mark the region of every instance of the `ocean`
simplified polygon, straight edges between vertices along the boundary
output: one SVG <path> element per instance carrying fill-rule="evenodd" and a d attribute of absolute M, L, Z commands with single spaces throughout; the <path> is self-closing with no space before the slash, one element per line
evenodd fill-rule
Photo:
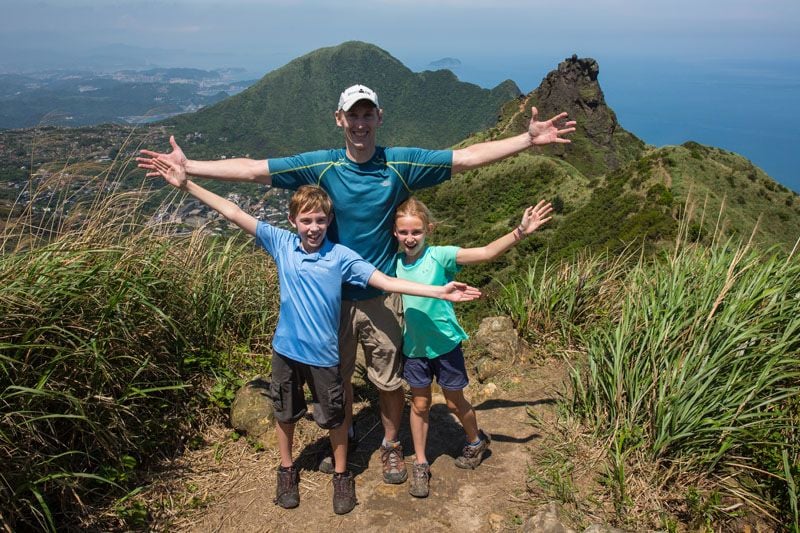
<path fill-rule="evenodd" d="M 765 59 L 757 61 L 717 60 L 668 61 L 653 59 L 624 60 L 596 57 L 600 68 L 598 79 L 608 105 L 614 110 L 621 125 L 649 144 L 656 146 L 681 144 L 689 140 L 735 152 L 747 158 L 785 186 L 800 194 L 800 61 L 781 61 Z M 510 59 L 470 65 L 465 63 L 453 70 L 460 79 L 489 88 L 510 77 L 526 93 L 537 87 L 546 74 L 557 67 L 559 60 L 549 62 Z"/>

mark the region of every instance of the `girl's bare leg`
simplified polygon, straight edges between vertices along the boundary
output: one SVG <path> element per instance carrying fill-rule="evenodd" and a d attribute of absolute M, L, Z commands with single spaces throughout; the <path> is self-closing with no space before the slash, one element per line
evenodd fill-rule
<path fill-rule="evenodd" d="M 412 397 L 410 416 L 410 426 L 416 457 L 416 463 L 420 464 L 428 462 L 426 455 L 426 449 L 427 437 L 429 426 L 429 416 L 431 401 L 431 386 L 423 388 L 411 387 Z"/>
<path fill-rule="evenodd" d="M 463 390 L 449 390 L 441 389 L 444 395 L 449 409 L 453 414 L 455 414 L 463 426 L 468 442 L 475 442 L 478 438 L 478 428 L 475 410 L 468 400 L 464 397 Z"/>

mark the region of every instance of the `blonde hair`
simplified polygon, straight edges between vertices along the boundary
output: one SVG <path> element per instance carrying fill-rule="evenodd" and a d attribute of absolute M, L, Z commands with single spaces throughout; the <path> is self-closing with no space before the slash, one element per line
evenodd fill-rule
<path fill-rule="evenodd" d="M 321 210 L 326 216 L 330 216 L 333 207 L 332 202 L 328 194 L 320 187 L 313 185 L 303 185 L 294 193 L 290 200 L 289 207 L 289 216 L 292 220 L 301 212 Z"/>
<path fill-rule="evenodd" d="M 395 213 L 395 220 L 404 216 L 409 216 L 418 217 L 423 223 L 424 227 L 429 234 L 435 228 L 436 222 L 433 218 L 430 211 L 426 205 L 414 197 L 410 197 L 398 206 Z"/>

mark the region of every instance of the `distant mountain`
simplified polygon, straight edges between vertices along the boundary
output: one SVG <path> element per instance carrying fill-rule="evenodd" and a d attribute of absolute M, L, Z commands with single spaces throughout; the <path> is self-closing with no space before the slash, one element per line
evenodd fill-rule
<path fill-rule="evenodd" d="M 432 70 L 445 69 L 454 69 L 460 67 L 462 64 L 459 59 L 450 57 L 446 57 L 432 62 L 428 64 L 428 68 Z"/>
<path fill-rule="evenodd" d="M 266 75 L 257 83 L 240 94 L 193 114 L 174 117 L 163 124 L 191 145 L 190 153 L 210 156 L 249 153 L 256 158 L 343 145 L 342 133 L 335 126 L 333 116 L 340 92 L 348 86 L 359 83 L 369 86 L 377 92 L 385 113 L 379 136 L 379 143 L 387 145 L 408 145 L 430 147 L 447 147 L 476 132 L 493 125 L 503 104 L 521 95 L 518 86 L 508 79 L 490 91 L 460 80 L 450 71 L 443 70 L 414 73 L 387 52 L 371 44 L 353 41 L 311 52 Z"/>

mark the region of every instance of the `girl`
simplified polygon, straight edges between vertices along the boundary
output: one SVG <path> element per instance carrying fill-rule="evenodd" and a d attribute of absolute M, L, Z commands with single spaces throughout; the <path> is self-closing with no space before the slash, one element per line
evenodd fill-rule
<path fill-rule="evenodd" d="M 468 382 L 461 342 L 468 337 L 458 323 L 451 302 L 403 295 L 405 326 L 403 346 L 404 358 L 404 377 L 412 390 L 412 405 L 410 422 L 416 457 L 409 493 L 416 497 L 428 497 L 430 470 L 425 451 L 428 431 L 432 380 L 435 376 L 450 409 L 459 419 L 466 434 L 466 441 L 461 454 L 455 461 L 456 467 L 474 469 L 479 465 L 490 442 L 489 436 L 479 429 L 474 409 L 462 392 Z M 396 211 L 394 234 L 399 243 L 396 273 L 398 278 L 434 285 L 443 285 L 451 281 L 462 265 L 491 261 L 551 219 L 552 205 L 543 201 L 525 209 L 520 225 L 511 232 L 485 246 L 476 248 L 461 248 L 454 246 L 426 246 L 426 238 L 434 228 L 430 213 L 423 203 L 412 197 L 399 206 Z"/>

